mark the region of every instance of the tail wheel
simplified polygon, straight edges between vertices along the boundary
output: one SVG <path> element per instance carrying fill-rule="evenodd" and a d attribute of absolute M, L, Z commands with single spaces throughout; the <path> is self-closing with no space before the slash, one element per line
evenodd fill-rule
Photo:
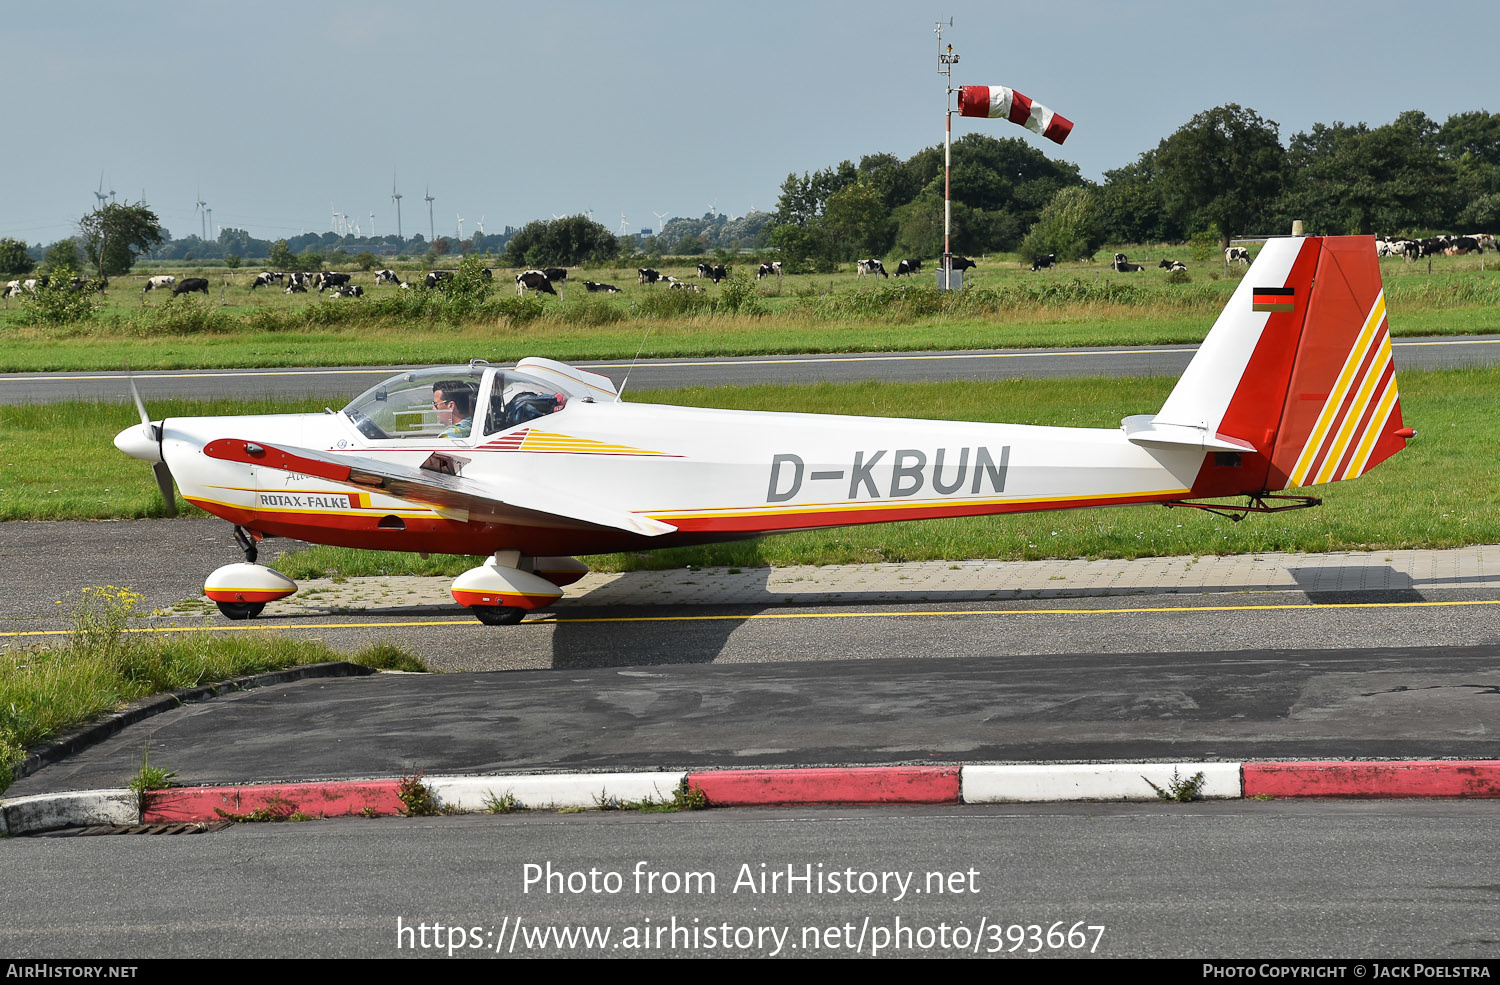
<path fill-rule="evenodd" d="M 493 606 L 470 606 L 470 610 L 480 622 L 490 626 L 505 625 L 513 625 L 521 622 L 527 610 L 515 607 Z"/>
<path fill-rule="evenodd" d="M 265 602 L 251 603 L 243 603 L 217 602 L 216 604 L 219 610 L 226 618 L 237 621 L 252 618 L 261 614 L 265 607 Z"/>

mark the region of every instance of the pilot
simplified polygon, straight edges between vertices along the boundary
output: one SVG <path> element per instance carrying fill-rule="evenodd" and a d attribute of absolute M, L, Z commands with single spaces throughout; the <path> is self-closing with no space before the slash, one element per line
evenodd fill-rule
<path fill-rule="evenodd" d="M 441 381 L 433 385 L 433 407 L 438 413 L 439 423 L 447 426 L 438 436 L 445 438 L 462 438 L 470 436 L 473 424 L 474 409 L 477 396 L 477 388 L 473 383 L 465 381 Z"/>

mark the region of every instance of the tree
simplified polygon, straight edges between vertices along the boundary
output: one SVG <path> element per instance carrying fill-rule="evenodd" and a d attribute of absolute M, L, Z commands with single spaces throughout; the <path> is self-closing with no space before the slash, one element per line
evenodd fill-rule
<path fill-rule="evenodd" d="M 884 255 L 891 245 L 895 226 L 879 191 L 873 184 L 857 181 L 828 196 L 822 221 L 831 248 L 839 260 Z"/>
<path fill-rule="evenodd" d="M 285 239 L 274 241 L 268 255 L 268 264 L 273 270 L 282 271 L 292 271 L 298 269 L 294 255 Z"/>
<path fill-rule="evenodd" d="M 58 270 L 76 271 L 82 266 L 76 244 L 73 239 L 64 239 L 56 242 L 49 247 L 44 257 L 43 264 L 43 270 L 51 276 Z"/>
<path fill-rule="evenodd" d="M 1094 193 L 1087 188 L 1064 188 L 1056 193 L 1022 243 L 1021 250 L 1024 259 L 1053 254 L 1062 259 L 1089 259 L 1103 242 L 1102 228 Z"/>
<path fill-rule="evenodd" d="M 1266 221 L 1282 187 L 1286 151 L 1279 144 L 1279 125 L 1233 103 L 1202 112 L 1161 143 L 1157 150 L 1158 175 L 1167 206 L 1189 230 L 1203 229 L 1212 222 L 1220 228 L 1221 246 L 1227 247 L 1231 236 L 1245 232 L 1257 221 Z"/>
<path fill-rule="evenodd" d="M 80 237 L 85 255 L 101 277 L 127 273 L 138 255 L 148 252 L 165 241 L 164 231 L 156 214 L 142 201 L 133 205 L 113 202 L 102 206 L 85 215 L 79 224 Z"/>
<path fill-rule="evenodd" d="M 28 253 L 27 243 L 9 238 L 0 238 L 0 275 L 17 275 L 30 273 L 35 265 Z"/>

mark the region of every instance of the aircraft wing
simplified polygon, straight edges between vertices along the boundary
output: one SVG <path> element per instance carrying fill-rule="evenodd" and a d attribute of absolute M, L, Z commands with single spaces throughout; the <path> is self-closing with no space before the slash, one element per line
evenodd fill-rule
<path fill-rule="evenodd" d="M 288 446 L 284 447 L 241 439 L 217 439 L 206 444 L 202 450 L 208 457 L 304 474 L 364 490 L 376 489 L 389 495 L 448 510 L 465 511 L 468 519 L 512 523 L 526 523 L 521 511 L 653 536 L 674 532 L 678 528 L 643 515 L 634 514 L 555 487 L 546 487 L 519 477 L 503 477 L 491 485 L 453 474 L 454 466 L 463 461 L 461 456 L 436 453 L 427 460 L 432 467 L 414 468 L 362 456 L 335 454 Z"/>

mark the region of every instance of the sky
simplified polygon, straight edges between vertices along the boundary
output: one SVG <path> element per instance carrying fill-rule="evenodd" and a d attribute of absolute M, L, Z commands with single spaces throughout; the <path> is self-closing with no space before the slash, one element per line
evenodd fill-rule
<path fill-rule="evenodd" d="M 4 68 L 12 96 L 0 158 L 0 235 L 45 244 L 72 234 L 99 191 L 150 205 L 174 237 L 202 231 L 212 208 L 212 223 L 271 240 L 334 228 L 334 211 L 366 235 L 396 232 L 395 180 L 403 234 L 429 233 L 429 207 L 437 236 L 503 228 L 583 212 L 613 231 L 658 229 L 664 217 L 773 210 L 785 177 L 886 151 L 903 158 L 943 142 L 947 78 L 937 72 L 937 22 L 959 57 L 953 85 L 1008 85 L 1074 121 L 1074 131 L 1062 147 L 1005 121 L 953 117 L 953 133 L 1023 138 L 1056 159 L 1071 161 L 1091 180 L 1127 164 L 1207 108 L 1235 102 L 1278 124 L 1283 142 L 1316 123 L 1385 123 L 1414 108 L 1440 123 L 1455 111 L 1500 111 L 1500 4 L 1492 0 L 1137 3 L 1126 0 L 1055 0 L 1051 3 L 773 0 L 726 4 L 664 0 L 555 0 L 535 5 L 493 0 L 306 0 L 108 2 L 56 0 L 44 6 L 4 3 Z"/>

